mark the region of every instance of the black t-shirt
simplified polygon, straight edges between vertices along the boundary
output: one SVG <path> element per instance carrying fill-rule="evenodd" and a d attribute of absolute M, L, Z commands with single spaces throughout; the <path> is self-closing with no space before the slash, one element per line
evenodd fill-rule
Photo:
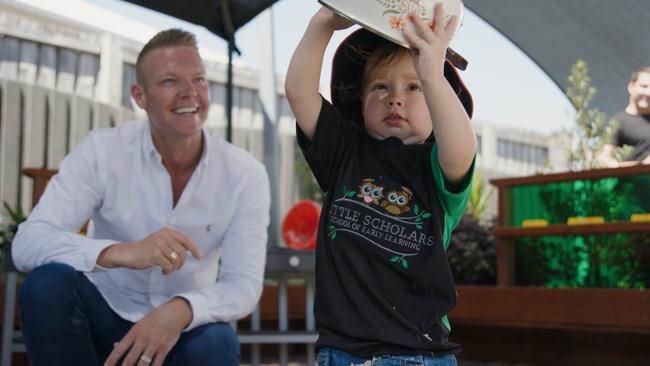
<path fill-rule="evenodd" d="M 437 161 L 437 148 L 433 144 L 405 145 L 395 137 L 379 141 L 369 136 L 354 123 L 345 119 L 324 99 L 313 138 L 310 142 L 298 128 L 298 142 L 320 186 L 326 193 L 317 240 L 315 315 L 319 330 L 317 348 L 332 347 L 365 357 L 384 354 L 441 354 L 458 352 L 460 345 L 447 341 L 450 328 L 445 315 L 455 306 L 457 296 L 446 255 L 451 230 L 462 216 L 467 200 L 471 178 L 466 179 L 457 193 L 447 191 Z"/>
<path fill-rule="evenodd" d="M 612 144 L 617 146 L 630 145 L 634 147 L 634 151 L 625 159 L 631 161 L 641 161 L 650 155 L 650 115 L 633 116 L 623 111 L 611 118 L 619 122 L 620 126 L 613 137 Z"/>

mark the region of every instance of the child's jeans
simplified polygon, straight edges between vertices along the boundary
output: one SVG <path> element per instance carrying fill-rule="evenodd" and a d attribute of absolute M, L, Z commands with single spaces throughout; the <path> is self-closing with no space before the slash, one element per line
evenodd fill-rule
<path fill-rule="evenodd" d="M 454 355 L 435 356 L 409 355 L 396 355 L 376 356 L 369 358 L 358 357 L 340 350 L 332 348 L 322 348 L 318 354 L 318 366 L 417 366 L 456 366 L 457 362 Z"/>

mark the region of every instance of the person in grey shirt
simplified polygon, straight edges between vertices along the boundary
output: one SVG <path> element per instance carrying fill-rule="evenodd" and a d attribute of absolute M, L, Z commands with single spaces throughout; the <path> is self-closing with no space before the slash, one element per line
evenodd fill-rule
<path fill-rule="evenodd" d="M 627 88 L 629 95 L 629 102 L 625 109 L 612 117 L 612 120 L 618 121 L 620 125 L 618 129 L 615 133 L 612 140 L 604 146 L 598 156 L 598 160 L 606 167 L 616 167 L 636 165 L 640 163 L 645 164 L 650 164 L 650 67 L 643 67 L 636 70 L 632 75 L 628 84 Z M 613 156 L 616 146 L 630 145 L 634 149 L 624 162 L 617 161 Z"/>

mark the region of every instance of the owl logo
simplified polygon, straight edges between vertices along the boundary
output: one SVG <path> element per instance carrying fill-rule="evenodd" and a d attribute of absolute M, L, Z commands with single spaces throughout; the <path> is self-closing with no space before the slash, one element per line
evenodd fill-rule
<path fill-rule="evenodd" d="M 363 179 L 361 184 L 359 187 L 359 192 L 356 196 L 362 199 L 364 203 L 368 204 L 373 203 L 378 206 L 379 200 L 383 197 L 383 193 L 384 187 L 379 186 L 374 184 L 374 180 L 370 178 L 365 178 L 367 179 Z"/>
<path fill-rule="evenodd" d="M 381 206 L 388 212 L 394 215 L 399 215 L 406 212 L 410 211 L 410 208 L 407 206 L 410 201 L 412 197 L 412 191 L 405 187 L 400 187 L 403 188 L 399 191 L 392 191 L 387 194 L 386 199 L 382 201 Z"/>

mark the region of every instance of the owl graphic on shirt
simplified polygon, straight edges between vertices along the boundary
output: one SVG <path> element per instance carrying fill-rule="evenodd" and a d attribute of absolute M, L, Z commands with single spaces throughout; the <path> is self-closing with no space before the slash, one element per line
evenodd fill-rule
<path fill-rule="evenodd" d="M 359 192 L 357 195 L 357 197 L 361 198 L 364 203 L 368 205 L 372 203 L 372 204 L 379 205 L 380 199 L 383 198 L 383 193 L 384 187 L 375 184 L 374 179 L 368 178 L 364 178 L 359 186 Z"/>

